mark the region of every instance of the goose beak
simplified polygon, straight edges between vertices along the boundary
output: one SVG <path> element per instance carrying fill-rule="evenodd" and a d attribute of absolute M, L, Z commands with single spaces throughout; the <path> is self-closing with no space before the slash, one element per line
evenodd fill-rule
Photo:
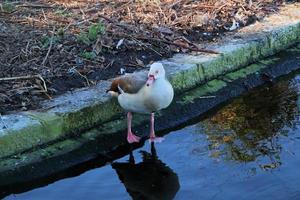
<path fill-rule="evenodd" d="M 154 75 L 150 75 L 149 74 L 148 79 L 146 83 L 147 87 L 148 86 L 152 85 L 155 80 L 155 79 Z"/>

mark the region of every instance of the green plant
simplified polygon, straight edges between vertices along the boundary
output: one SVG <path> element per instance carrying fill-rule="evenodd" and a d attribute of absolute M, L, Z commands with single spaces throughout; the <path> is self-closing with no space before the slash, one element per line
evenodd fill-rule
<path fill-rule="evenodd" d="M 65 33 L 63 28 L 59 28 L 57 31 L 58 36 L 63 37 L 64 37 Z"/>
<path fill-rule="evenodd" d="M 94 59 L 96 56 L 95 52 L 89 51 L 85 51 L 83 52 L 79 55 L 83 58 L 90 60 Z"/>
<path fill-rule="evenodd" d="M 15 6 L 10 2 L 6 1 L 4 3 L 0 3 L 0 10 L 4 12 L 8 12 L 9 13 L 14 11 L 15 10 Z"/>
<path fill-rule="evenodd" d="M 90 44 L 96 40 L 99 34 L 100 35 L 101 35 L 105 33 L 105 27 L 103 23 L 99 22 L 99 23 L 91 25 L 88 30 L 88 32 L 81 32 L 81 33 L 77 35 L 77 40 L 82 43 L 86 44 Z"/>
<path fill-rule="evenodd" d="M 61 37 L 57 36 L 53 36 L 53 38 L 50 36 L 43 36 L 41 40 L 42 48 L 48 48 L 51 42 L 51 38 L 52 40 L 52 44 L 54 44 L 58 43 L 61 39 Z"/>
<path fill-rule="evenodd" d="M 98 35 L 101 35 L 105 33 L 105 28 L 104 24 L 100 22 L 101 23 L 91 25 L 89 28 L 88 33 L 88 38 L 92 41 L 96 40 Z"/>
<path fill-rule="evenodd" d="M 90 41 L 86 33 L 79 33 L 77 36 L 77 38 L 78 42 L 86 44 L 89 44 L 90 42 Z"/>
<path fill-rule="evenodd" d="M 42 49 L 43 48 L 48 48 L 51 42 L 52 39 L 52 45 L 56 44 L 62 41 L 64 38 L 65 33 L 63 28 L 59 28 L 58 30 L 53 33 L 53 35 L 46 35 L 42 37 L 40 42 L 41 42 Z"/>

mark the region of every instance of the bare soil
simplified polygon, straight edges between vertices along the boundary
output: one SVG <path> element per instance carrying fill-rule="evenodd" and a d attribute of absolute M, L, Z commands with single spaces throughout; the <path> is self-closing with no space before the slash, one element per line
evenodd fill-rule
<path fill-rule="evenodd" d="M 77 88 L 95 85 L 100 81 L 114 77 L 122 73 L 124 68 L 128 73 L 142 67 L 154 61 L 169 57 L 178 52 L 211 52 L 199 44 L 204 41 L 216 41 L 228 31 L 235 31 L 239 28 L 263 19 L 267 15 L 278 12 L 281 5 L 289 2 L 281 0 L 231 0 L 227 1 L 207 0 L 147 0 L 143 1 L 125 0 L 115 1 L 97 0 L 86 0 L 76 1 L 66 0 L 30 1 L 21 0 L 17 1 L 0 1 L 0 113 L 5 114 L 13 111 L 34 109 L 39 107 L 39 102 L 45 99 L 50 99 L 67 91 L 71 91 Z M 238 22 L 238 27 L 233 25 Z"/>

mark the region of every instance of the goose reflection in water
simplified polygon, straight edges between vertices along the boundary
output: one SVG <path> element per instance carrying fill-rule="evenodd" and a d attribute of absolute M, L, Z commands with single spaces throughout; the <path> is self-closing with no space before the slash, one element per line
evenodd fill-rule
<path fill-rule="evenodd" d="M 116 162 L 112 164 L 113 169 L 115 169 L 119 177 L 119 178 L 126 188 L 127 191 L 134 200 L 170 200 L 174 198 L 176 194 L 180 187 L 178 177 L 176 173 L 164 163 L 158 159 L 155 148 L 154 143 L 151 143 L 151 153 L 144 151 L 140 152 L 142 156 L 143 161 L 139 163 L 135 163 L 135 161 L 132 152 L 130 154 L 129 161 L 121 163 L 120 162 Z"/>

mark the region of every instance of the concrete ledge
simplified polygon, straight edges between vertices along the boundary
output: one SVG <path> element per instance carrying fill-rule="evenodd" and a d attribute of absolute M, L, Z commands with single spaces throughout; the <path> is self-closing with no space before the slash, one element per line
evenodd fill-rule
<path fill-rule="evenodd" d="M 113 131 L 125 129 L 121 116 L 123 112 L 115 100 L 113 100 L 106 96 L 105 91 L 111 82 L 104 81 L 92 88 L 76 90 L 75 92 L 65 94 L 51 101 L 43 102 L 43 109 L 2 116 L 3 121 L 0 130 L 0 159 L 10 158 L 16 155 L 42 146 L 56 143 L 78 135 L 79 133 L 90 129 L 96 126 L 108 127 L 103 129 L 102 134 L 107 134 Z M 243 68 L 249 64 L 271 55 L 292 45 L 300 41 L 300 4 L 287 5 L 278 15 L 271 16 L 264 21 L 245 28 L 234 34 L 230 33 L 223 39 L 216 44 L 205 44 L 206 48 L 214 49 L 223 53 L 222 55 L 213 55 L 199 54 L 189 55 L 179 54 L 162 62 L 166 68 L 169 78 L 173 85 L 177 95 L 205 83 L 196 94 L 199 95 L 204 94 L 207 84 L 218 85 L 221 87 L 225 82 L 216 81 L 210 82 L 209 81 L 229 73 Z M 145 121 L 144 116 L 135 122 L 140 123 Z M 233 78 L 229 74 L 227 78 Z M 190 101 L 191 97 L 185 97 Z"/>

